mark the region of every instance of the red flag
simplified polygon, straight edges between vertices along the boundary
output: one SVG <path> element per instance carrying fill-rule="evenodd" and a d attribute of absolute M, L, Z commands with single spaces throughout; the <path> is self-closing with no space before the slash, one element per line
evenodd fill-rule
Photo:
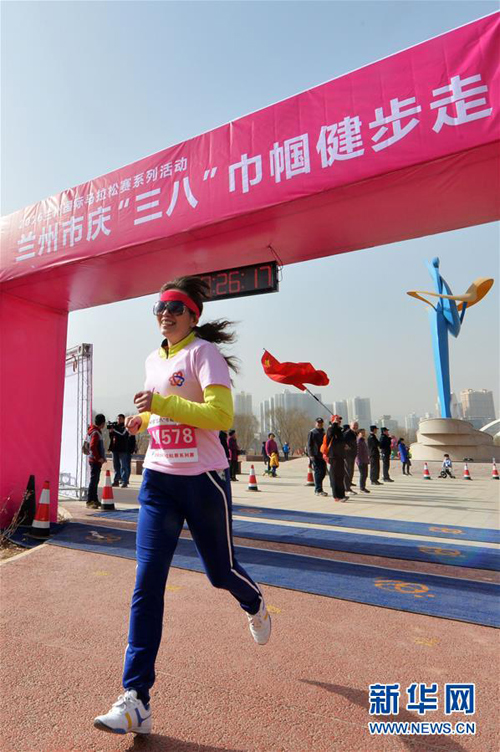
<path fill-rule="evenodd" d="M 304 391 L 306 390 L 304 383 L 312 384 L 316 386 L 325 386 L 329 384 L 329 378 L 325 372 L 317 370 L 309 363 L 295 363 L 289 362 L 281 363 L 277 360 L 266 350 L 261 361 L 266 375 L 273 380 L 280 383 L 292 385 Z"/>

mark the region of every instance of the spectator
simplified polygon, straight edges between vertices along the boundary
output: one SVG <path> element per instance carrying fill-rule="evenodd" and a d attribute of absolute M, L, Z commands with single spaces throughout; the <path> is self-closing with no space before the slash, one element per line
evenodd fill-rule
<path fill-rule="evenodd" d="M 130 456 L 128 452 L 129 436 L 125 426 L 125 417 L 122 413 L 117 416 L 117 423 L 112 423 L 108 424 L 110 439 L 109 450 L 113 455 L 114 479 L 112 485 L 115 487 L 121 485 L 122 489 L 128 486 L 130 471 L 130 463 L 129 465 Z"/>
<path fill-rule="evenodd" d="M 355 495 L 357 493 L 352 488 L 355 463 L 357 452 L 357 434 L 359 427 L 358 421 L 353 421 L 348 425 L 344 426 L 344 440 L 346 445 L 345 460 L 345 474 L 344 483 L 346 492 L 349 492 Z"/>
<path fill-rule="evenodd" d="M 398 450 L 398 441 L 395 436 L 391 434 L 390 436 L 391 442 L 391 459 L 395 459 L 397 458 Z"/>
<path fill-rule="evenodd" d="M 399 438 L 398 445 L 399 457 L 402 464 L 402 475 L 411 475 L 410 470 L 411 463 L 409 456 L 409 450 L 405 443 L 404 438 Z"/>
<path fill-rule="evenodd" d="M 332 416 L 332 420 L 326 433 L 326 437 L 328 452 L 328 458 L 330 466 L 329 471 L 333 497 L 335 501 L 345 502 L 347 499 L 345 492 L 344 480 L 345 472 L 345 442 L 342 429 L 342 418 L 339 416 Z"/>
<path fill-rule="evenodd" d="M 283 445 L 283 449 L 284 461 L 287 461 L 288 459 L 289 454 L 290 450 L 290 447 L 287 441 Z"/>
<path fill-rule="evenodd" d="M 270 456 L 270 459 L 269 464 L 271 473 L 271 477 L 277 477 L 276 473 L 277 469 L 279 466 L 279 456 L 277 452 L 272 452 Z"/>
<path fill-rule="evenodd" d="M 369 457 L 370 471 L 370 481 L 372 485 L 382 485 L 379 480 L 380 472 L 380 445 L 376 434 L 378 430 L 377 426 L 373 425 L 370 428 L 370 434 L 367 441 Z"/>
<path fill-rule="evenodd" d="M 310 431 L 308 435 L 306 451 L 312 465 L 314 477 L 315 490 L 315 494 L 321 496 L 329 496 L 323 489 L 323 481 L 326 474 L 327 464 L 321 453 L 321 447 L 325 433 L 324 428 L 324 420 L 320 417 L 315 420 L 315 427 Z"/>
<path fill-rule="evenodd" d="M 369 493 L 371 492 L 366 487 L 366 481 L 368 472 L 369 460 L 370 460 L 365 437 L 366 433 L 365 429 L 359 429 L 357 437 L 357 447 L 356 464 L 358 465 L 359 475 L 359 487 L 362 492 Z"/>
<path fill-rule="evenodd" d="M 383 479 L 384 482 L 394 482 L 389 476 L 391 456 L 391 439 L 387 428 L 383 427 L 381 430 L 381 436 L 379 444 L 382 457 Z"/>
<path fill-rule="evenodd" d="M 262 441 L 261 453 L 263 458 L 264 466 L 264 475 L 269 474 L 269 457 L 266 451 L 266 441 Z"/>
<path fill-rule="evenodd" d="M 236 476 L 238 468 L 238 459 L 240 451 L 239 446 L 238 448 L 236 433 L 235 429 L 231 429 L 229 432 L 228 447 L 229 452 L 230 476 L 230 481 L 238 481 Z"/>
<path fill-rule="evenodd" d="M 229 460 L 228 436 L 227 432 L 223 430 L 222 430 L 220 431 L 219 432 L 219 439 L 224 450 L 227 459 Z"/>
<path fill-rule="evenodd" d="M 278 448 L 277 444 L 275 440 L 275 434 L 271 432 L 268 435 L 268 439 L 265 445 L 265 450 L 268 457 L 270 458 L 274 451 L 279 456 Z M 269 464 L 270 466 L 270 461 Z"/>
<path fill-rule="evenodd" d="M 95 422 L 89 426 L 87 434 L 89 443 L 89 452 L 90 480 L 88 488 L 86 506 L 90 508 L 99 509 L 101 506 L 98 496 L 98 487 L 102 465 L 104 464 L 106 460 L 102 432 L 106 424 L 106 420 L 104 414 L 97 414 L 95 417 Z"/>
<path fill-rule="evenodd" d="M 456 477 L 452 474 L 452 462 L 450 458 L 449 454 L 444 454 L 444 459 L 442 465 L 442 469 L 441 473 L 442 477 L 448 476 L 452 478 Z"/>

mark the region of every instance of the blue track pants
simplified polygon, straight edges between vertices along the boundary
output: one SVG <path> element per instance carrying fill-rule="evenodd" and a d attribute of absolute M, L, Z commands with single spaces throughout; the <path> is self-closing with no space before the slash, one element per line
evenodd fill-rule
<path fill-rule="evenodd" d="M 123 683 L 124 689 L 135 689 L 144 703 L 149 702 L 149 691 L 155 680 L 154 664 L 161 641 L 164 605 L 164 593 L 169 569 L 183 525 L 186 521 L 210 582 L 216 587 L 228 590 L 238 601 L 243 609 L 250 614 L 256 613 L 260 607 L 261 595 L 259 588 L 235 559 L 232 537 L 231 494 L 229 471 L 212 471 L 194 476 L 171 475 L 146 469 L 139 495 L 140 507 L 137 532 L 137 568 L 135 588 L 132 599 L 128 643 L 125 656 Z"/>

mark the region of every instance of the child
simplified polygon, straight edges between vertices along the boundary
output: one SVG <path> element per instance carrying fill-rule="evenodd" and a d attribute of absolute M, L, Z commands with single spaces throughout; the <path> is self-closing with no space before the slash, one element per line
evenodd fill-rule
<path fill-rule="evenodd" d="M 269 462 L 271 473 L 271 477 L 277 477 L 276 474 L 277 467 L 279 467 L 279 458 L 277 453 L 273 452 L 270 457 L 270 464 Z"/>
<path fill-rule="evenodd" d="M 455 477 L 452 473 L 452 462 L 450 459 L 449 454 L 444 454 L 444 460 L 442 464 L 442 477 L 450 476 L 448 477 L 453 478 Z"/>

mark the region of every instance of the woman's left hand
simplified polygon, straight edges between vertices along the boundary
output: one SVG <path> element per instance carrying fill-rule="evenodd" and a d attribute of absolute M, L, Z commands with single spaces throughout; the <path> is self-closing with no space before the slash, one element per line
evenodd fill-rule
<path fill-rule="evenodd" d="M 134 399 L 134 403 L 139 412 L 150 412 L 151 408 L 153 393 L 152 391 L 143 391 L 135 394 Z"/>

